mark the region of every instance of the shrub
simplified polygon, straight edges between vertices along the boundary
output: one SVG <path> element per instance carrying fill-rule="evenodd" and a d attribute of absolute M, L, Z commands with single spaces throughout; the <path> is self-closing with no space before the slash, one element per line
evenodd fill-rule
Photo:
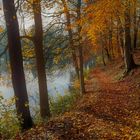
<path fill-rule="evenodd" d="M 65 95 L 62 96 L 62 95 L 58 93 L 57 97 L 56 98 L 52 97 L 50 97 L 50 108 L 53 116 L 54 114 L 54 116 L 62 113 L 63 113 L 67 111 L 72 107 L 73 107 L 74 102 L 76 101 L 79 96 L 79 92 L 75 91 L 77 90 L 71 89 L 70 92 L 65 92 Z"/>
<path fill-rule="evenodd" d="M 15 105 L 14 107 L 15 103 L 15 99 L 13 98 L 8 99 L 4 99 L 2 95 L 0 95 L 0 134 L 4 140 L 5 139 L 6 139 L 14 137 L 20 130 L 20 124 L 18 120 L 18 118 L 16 114 Z"/>
<path fill-rule="evenodd" d="M 89 76 L 89 75 L 91 71 L 90 69 L 85 69 L 84 72 L 84 76 L 85 80 L 88 80 Z"/>

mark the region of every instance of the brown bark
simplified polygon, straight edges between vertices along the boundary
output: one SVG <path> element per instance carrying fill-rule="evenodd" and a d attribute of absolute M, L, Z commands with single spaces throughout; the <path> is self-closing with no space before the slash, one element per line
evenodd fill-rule
<path fill-rule="evenodd" d="M 85 89 L 84 76 L 83 63 L 83 47 L 80 46 L 78 49 L 79 49 L 79 57 L 80 67 L 79 72 L 80 70 L 80 83 L 81 93 L 84 94 L 85 93 Z"/>
<path fill-rule="evenodd" d="M 112 28 L 113 24 L 112 17 L 110 20 L 109 34 L 109 45 L 110 57 L 111 59 L 114 58 L 114 54 L 113 45 L 112 39 L 113 35 L 113 26 Z"/>
<path fill-rule="evenodd" d="M 122 57 L 124 57 L 124 29 L 122 25 L 120 17 L 117 17 L 118 21 L 117 19 L 118 23 L 118 32 L 120 44 L 120 49 Z"/>
<path fill-rule="evenodd" d="M 104 53 L 104 49 L 105 51 L 104 46 L 105 45 L 103 40 L 104 39 L 102 33 L 100 33 L 101 41 L 101 52 L 103 65 L 106 66 L 105 58 Z"/>
<path fill-rule="evenodd" d="M 137 11 L 137 1 L 134 1 L 134 43 L 133 41 L 134 45 L 133 43 L 134 46 L 133 46 L 135 50 L 137 47 L 138 33 L 138 27 L 137 14 L 136 9 Z"/>
<path fill-rule="evenodd" d="M 104 55 L 104 50 L 102 45 L 102 61 L 104 66 L 106 66 Z"/>
<path fill-rule="evenodd" d="M 8 42 L 10 59 L 11 70 L 12 78 L 12 82 L 14 90 L 15 95 L 17 99 L 16 100 L 16 105 L 17 115 L 20 116 L 22 121 L 21 124 L 22 129 L 26 129 L 31 128 L 33 124 L 29 109 L 29 106 L 26 106 L 26 104 L 29 104 L 27 93 L 25 78 L 23 67 L 23 61 L 21 47 L 20 37 L 19 32 L 19 27 L 16 12 L 14 2 L 14 0 L 3 0 L 4 13 L 6 22 L 8 38 Z"/>
<path fill-rule="evenodd" d="M 34 43 L 35 47 L 36 61 L 38 77 L 39 88 L 40 100 L 40 113 L 42 118 L 50 117 L 50 113 L 49 102 L 48 96 L 47 81 L 45 67 L 45 63 L 43 51 L 43 35 L 42 22 L 41 11 L 40 0 L 35 0 L 33 4 L 34 19 L 35 25 L 35 32 Z"/>
<path fill-rule="evenodd" d="M 78 25 L 78 29 L 79 43 L 78 49 L 79 51 L 79 56 L 80 70 L 79 68 L 80 74 L 80 79 L 81 93 L 84 94 L 85 93 L 85 89 L 84 76 L 84 71 L 83 67 L 84 69 L 83 62 L 83 47 L 81 41 L 82 40 L 81 33 L 82 28 L 80 24 Z M 78 0 L 77 3 L 77 20 L 80 21 L 81 19 L 81 0 Z"/>
<path fill-rule="evenodd" d="M 136 66 L 134 62 L 132 51 L 131 40 L 130 29 L 131 25 L 130 16 L 130 1 L 127 1 L 126 3 L 125 18 L 125 41 L 124 52 L 124 56 L 125 62 L 126 72 L 129 72 L 130 71 Z"/>
<path fill-rule="evenodd" d="M 118 52 L 118 56 L 121 56 L 123 59 L 124 55 L 123 48 L 124 48 L 124 44 L 123 41 L 124 43 L 123 39 L 123 35 L 122 31 L 123 33 L 123 28 L 122 27 L 119 19 L 118 18 L 117 25 L 117 33 L 116 37 L 117 41 Z"/>
<path fill-rule="evenodd" d="M 69 38 L 69 44 L 72 51 L 72 56 L 73 62 L 75 69 L 78 79 L 79 79 L 79 73 L 78 62 L 76 54 L 76 49 L 74 47 L 73 36 L 71 24 L 71 18 L 67 4 L 65 0 L 61 0 L 63 4 L 64 9 L 66 17 L 66 24 L 68 32 Z"/>

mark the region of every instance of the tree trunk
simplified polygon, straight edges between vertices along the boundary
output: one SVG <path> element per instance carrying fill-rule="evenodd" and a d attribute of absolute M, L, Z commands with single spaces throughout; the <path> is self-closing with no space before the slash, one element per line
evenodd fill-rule
<path fill-rule="evenodd" d="M 134 31 L 134 49 L 138 48 L 137 47 L 138 34 L 138 28 L 137 27 L 133 27 L 135 28 Z"/>
<path fill-rule="evenodd" d="M 109 50 L 109 44 L 107 36 L 104 37 L 105 42 L 104 45 L 105 45 L 104 49 L 106 53 L 106 55 L 108 59 L 108 61 L 112 61 L 110 60 L 112 59 L 110 53 L 109 52 L 110 48 Z"/>
<path fill-rule="evenodd" d="M 41 11 L 40 0 L 34 0 L 33 7 L 34 16 L 35 28 L 35 33 L 34 42 L 35 46 L 36 62 L 37 66 L 38 80 L 39 86 L 40 102 L 40 113 L 42 118 L 50 117 L 50 113 L 49 102 L 48 96 L 47 81 L 45 67 L 45 63 L 43 51 L 43 35 L 42 22 Z"/>
<path fill-rule="evenodd" d="M 114 56 L 113 44 L 112 40 L 113 36 L 113 26 L 112 28 L 113 24 L 112 17 L 110 20 L 109 34 L 109 46 L 110 50 L 108 51 L 110 51 L 110 55 L 112 59 L 116 56 Z"/>
<path fill-rule="evenodd" d="M 104 39 L 102 33 L 100 33 L 101 41 L 101 48 L 102 60 L 104 66 L 106 66 L 105 60 L 104 51 L 105 50 L 104 47 L 105 45 L 103 39 Z"/>
<path fill-rule="evenodd" d="M 126 2 L 127 6 L 126 4 L 125 17 L 125 41 L 124 52 L 124 56 L 125 62 L 126 72 L 128 72 L 132 70 L 136 65 L 135 65 L 132 52 L 131 41 L 130 29 L 131 25 L 130 16 L 130 1 L 128 1 Z"/>
<path fill-rule="evenodd" d="M 79 73 L 79 69 L 77 60 L 77 56 L 76 56 L 75 52 L 72 52 L 73 61 L 76 74 L 78 79 L 80 78 Z"/>
<path fill-rule="evenodd" d="M 104 55 L 104 51 L 102 46 L 102 61 L 104 66 L 106 66 Z"/>
<path fill-rule="evenodd" d="M 123 42 L 123 34 L 122 33 L 123 29 L 121 32 L 121 24 L 119 20 L 117 22 L 117 35 L 116 36 L 118 49 L 118 56 L 121 56 L 123 58 L 124 57 L 123 48 L 124 44 L 123 46 L 124 43 Z"/>
<path fill-rule="evenodd" d="M 19 27 L 16 12 L 14 2 L 14 0 L 3 0 L 4 13 L 6 22 L 8 38 L 8 42 L 10 59 L 11 70 L 12 78 L 12 82 L 14 90 L 15 95 L 17 99 L 16 100 L 16 105 L 17 115 L 22 117 L 21 118 L 22 122 L 21 121 L 21 126 L 23 130 L 26 129 L 31 128 L 33 124 L 29 109 L 29 104 L 27 92 L 25 78 L 23 67 L 23 61 L 21 47 L 20 37 L 19 32 Z"/>
<path fill-rule="evenodd" d="M 122 57 L 123 59 L 124 55 L 124 29 L 121 22 L 120 17 L 118 17 L 118 32 L 120 44 L 120 49 Z"/>
<path fill-rule="evenodd" d="M 80 70 L 79 68 L 80 74 L 80 79 L 81 93 L 84 94 L 85 93 L 85 89 L 84 76 L 84 71 L 83 67 L 84 69 L 83 62 L 83 47 L 81 41 L 82 39 L 81 34 L 81 30 L 82 28 L 80 24 L 78 26 L 78 32 L 79 44 L 78 48 L 79 50 L 79 56 Z M 78 0 L 77 3 L 77 20 L 80 21 L 81 19 L 81 0 Z"/>
<path fill-rule="evenodd" d="M 61 0 L 63 4 L 64 10 L 66 17 L 66 22 L 67 20 L 66 24 L 68 32 L 69 38 L 69 44 L 72 51 L 72 56 L 73 62 L 75 69 L 78 79 L 79 79 L 79 71 L 77 58 L 76 53 L 76 49 L 74 47 L 73 39 L 73 35 L 71 25 L 71 18 L 67 4 L 65 0 Z"/>
<path fill-rule="evenodd" d="M 108 61 L 111 61 L 111 57 L 108 49 L 107 47 L 105 48 L 104 48 L 106 52 L 106 55 L 108 59 Z"/>
<path fill-rule="evenodd" d="M 79 72 L 80 70 L 80 85 L 81 93 L 84 94 L 85 93 L 85 89 L 84 78 L 83 63 L 83 47 L 80 46 L 79 49 L 79 57 L 80 67 Z"/>
<path fill-rule="evenodd" d="M 134 42 L 133 46 L 134 44 L 133 48 L 136 49 L 137 47 L 138 31 L 138 27 L 137 16 L 137 11 L 136 13 L 137 7 L 137 1 L 135 0 L 134 3 Z"/>

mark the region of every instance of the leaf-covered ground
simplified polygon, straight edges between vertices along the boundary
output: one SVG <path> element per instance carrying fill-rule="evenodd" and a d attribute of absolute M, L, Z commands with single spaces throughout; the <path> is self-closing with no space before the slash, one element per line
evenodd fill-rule
<path fill-rule="evenodd" d="M 59 117 L 53 118 L 46 124 L 43 124 L 32 129 L 22 135 L 17 136 L 17 140 L 50 140 L 140 140 L 140 69 L 138 68 L 132 71 L 126 78 L 122 79 L 122 64 L 118 63 L 114 63 L 116 64 L 112 64 L 105 68 L 100 67 L 93 70 L 90 75 L 88 81 L 86 81 L 86 89 L 87 91 L 85 95 L 79 100 L 77 102 L 71 110 L 70 112 L 67 112 Z"/>

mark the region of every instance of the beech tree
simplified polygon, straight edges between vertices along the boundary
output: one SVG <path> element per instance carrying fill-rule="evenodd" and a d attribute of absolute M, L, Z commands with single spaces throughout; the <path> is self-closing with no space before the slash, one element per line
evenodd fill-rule
<path fill-rule="evenodd" d="M 135 49 L 138 41 L 138 35 L 139 16 L 137 11 L 139 10 L 137 4 L 138 6 L 138 1 L 136 0 L 127 0 L 123 1 L 119 0 L 109 1 L 103 0 L 98 2 L 96 0 L 94 3 L 90 3 L 90 1 L 87 1 L 87 6 L 85 9 L 86 17 L 84 16 L 85 19 L 83 19 L 84 23 L 84 34 L 86 31 L 88 37 L 94 45 L 94 49 L 95 49 L 101 52 L 104 51 L 106 56 L 110 61 L 114 60 L 118 57 L 123 57 L 126 71 L 127 72 L 131 71 L 132 69 L 136 67 L 133 56 L 133 46 Z M 103 47 L 99 47 L 99 43 L 102 38 L 102 42 L 104 42 L 103 51 L 101 48 Z M 99 35 L 102 34 L 102 37 Z"/>
<path fill-rule="evenodd" d="M 134 68 L 136 66 L 133 58 L 132 48 L 131 41 L 131 24 L 130 9 L 130 0 L 128 0 L 124 3 L 126 4 L 125 13 L 125 43 L 124 52 L 124 56 L 125 62 L 126 72 L 128 72 Z"/>
<path fill-rule="evenodd" d="M 14 1 L 15 0 L 3 0 L 3 4 L 5 19 L 7 28 L 8 42 L 9 52 L 11 69 L 12 85 L 13 83 L 14 92 L 16 99 L 16 106 L 17 114 L 21 123 L 21 125 L 22 129 L 26 129 L 31 128 L 33 124 L 32 119 L 30 113 L 29 107 L 29 103 L 27 93 L 25 78 L 23 67 L 23 61 L 21 49 L 21 45 L 19 31 L 19 27 L 16 12 Z"/>
<path fill-rule="evenodd" d="M 79 68 L 80 74 L 80 83 L 81 93 L 84 94 L 85 92 L 85 86 L 84 79 L 84 75 L 83 62 L 84 64 L 83 59 L 83 50 L 82 39 L 81 32 L 82 28 L 81 24 L 80 24 L 82 19 L 81 16 L 81 8 L 82 10 L 81 6 L 82 2 L 81 0 L 77 0 L 77 15 L 78 25 L 77 29 L 78 35 L 78 44 L 79 56 L 80 70 Z"/>
<path fill-rule="evenodd" d="M 75 49 L 73 38 L 74 40 L 73 35 L 72 29 L 71 18 L 70 11 L 68 7 L 68 5 L 66 1 L 67 0 L 61 0 L 63 5 L 65 17 L 66 17 L 66 25 L 68 33 L 69 39 L 69 46 L 72 52 L 72 56 L 73 62 L 75 69 L 78 79 L 80 78 L 79 73 L 78 60 L 77 61 L 76 51 L 76 47 Z"/>
<path fill-rule="evenodd" d="M 35 27 L 35 31 L 34 42 L 35 48 L 36 62 L 37 66 L 38 80 L 39 86 L 40 102 L 40 113 L 42 118 L 49 117 L 50 117 L 50 111 L 49 106 L 48 93 L 47 84 L 46 73 L 44 57 L 43 50 L 43 33 L 42 24 L 41 9 L 40 0 L 33 0 L 33 5 L 32 3 L 34 16 Z"/>

